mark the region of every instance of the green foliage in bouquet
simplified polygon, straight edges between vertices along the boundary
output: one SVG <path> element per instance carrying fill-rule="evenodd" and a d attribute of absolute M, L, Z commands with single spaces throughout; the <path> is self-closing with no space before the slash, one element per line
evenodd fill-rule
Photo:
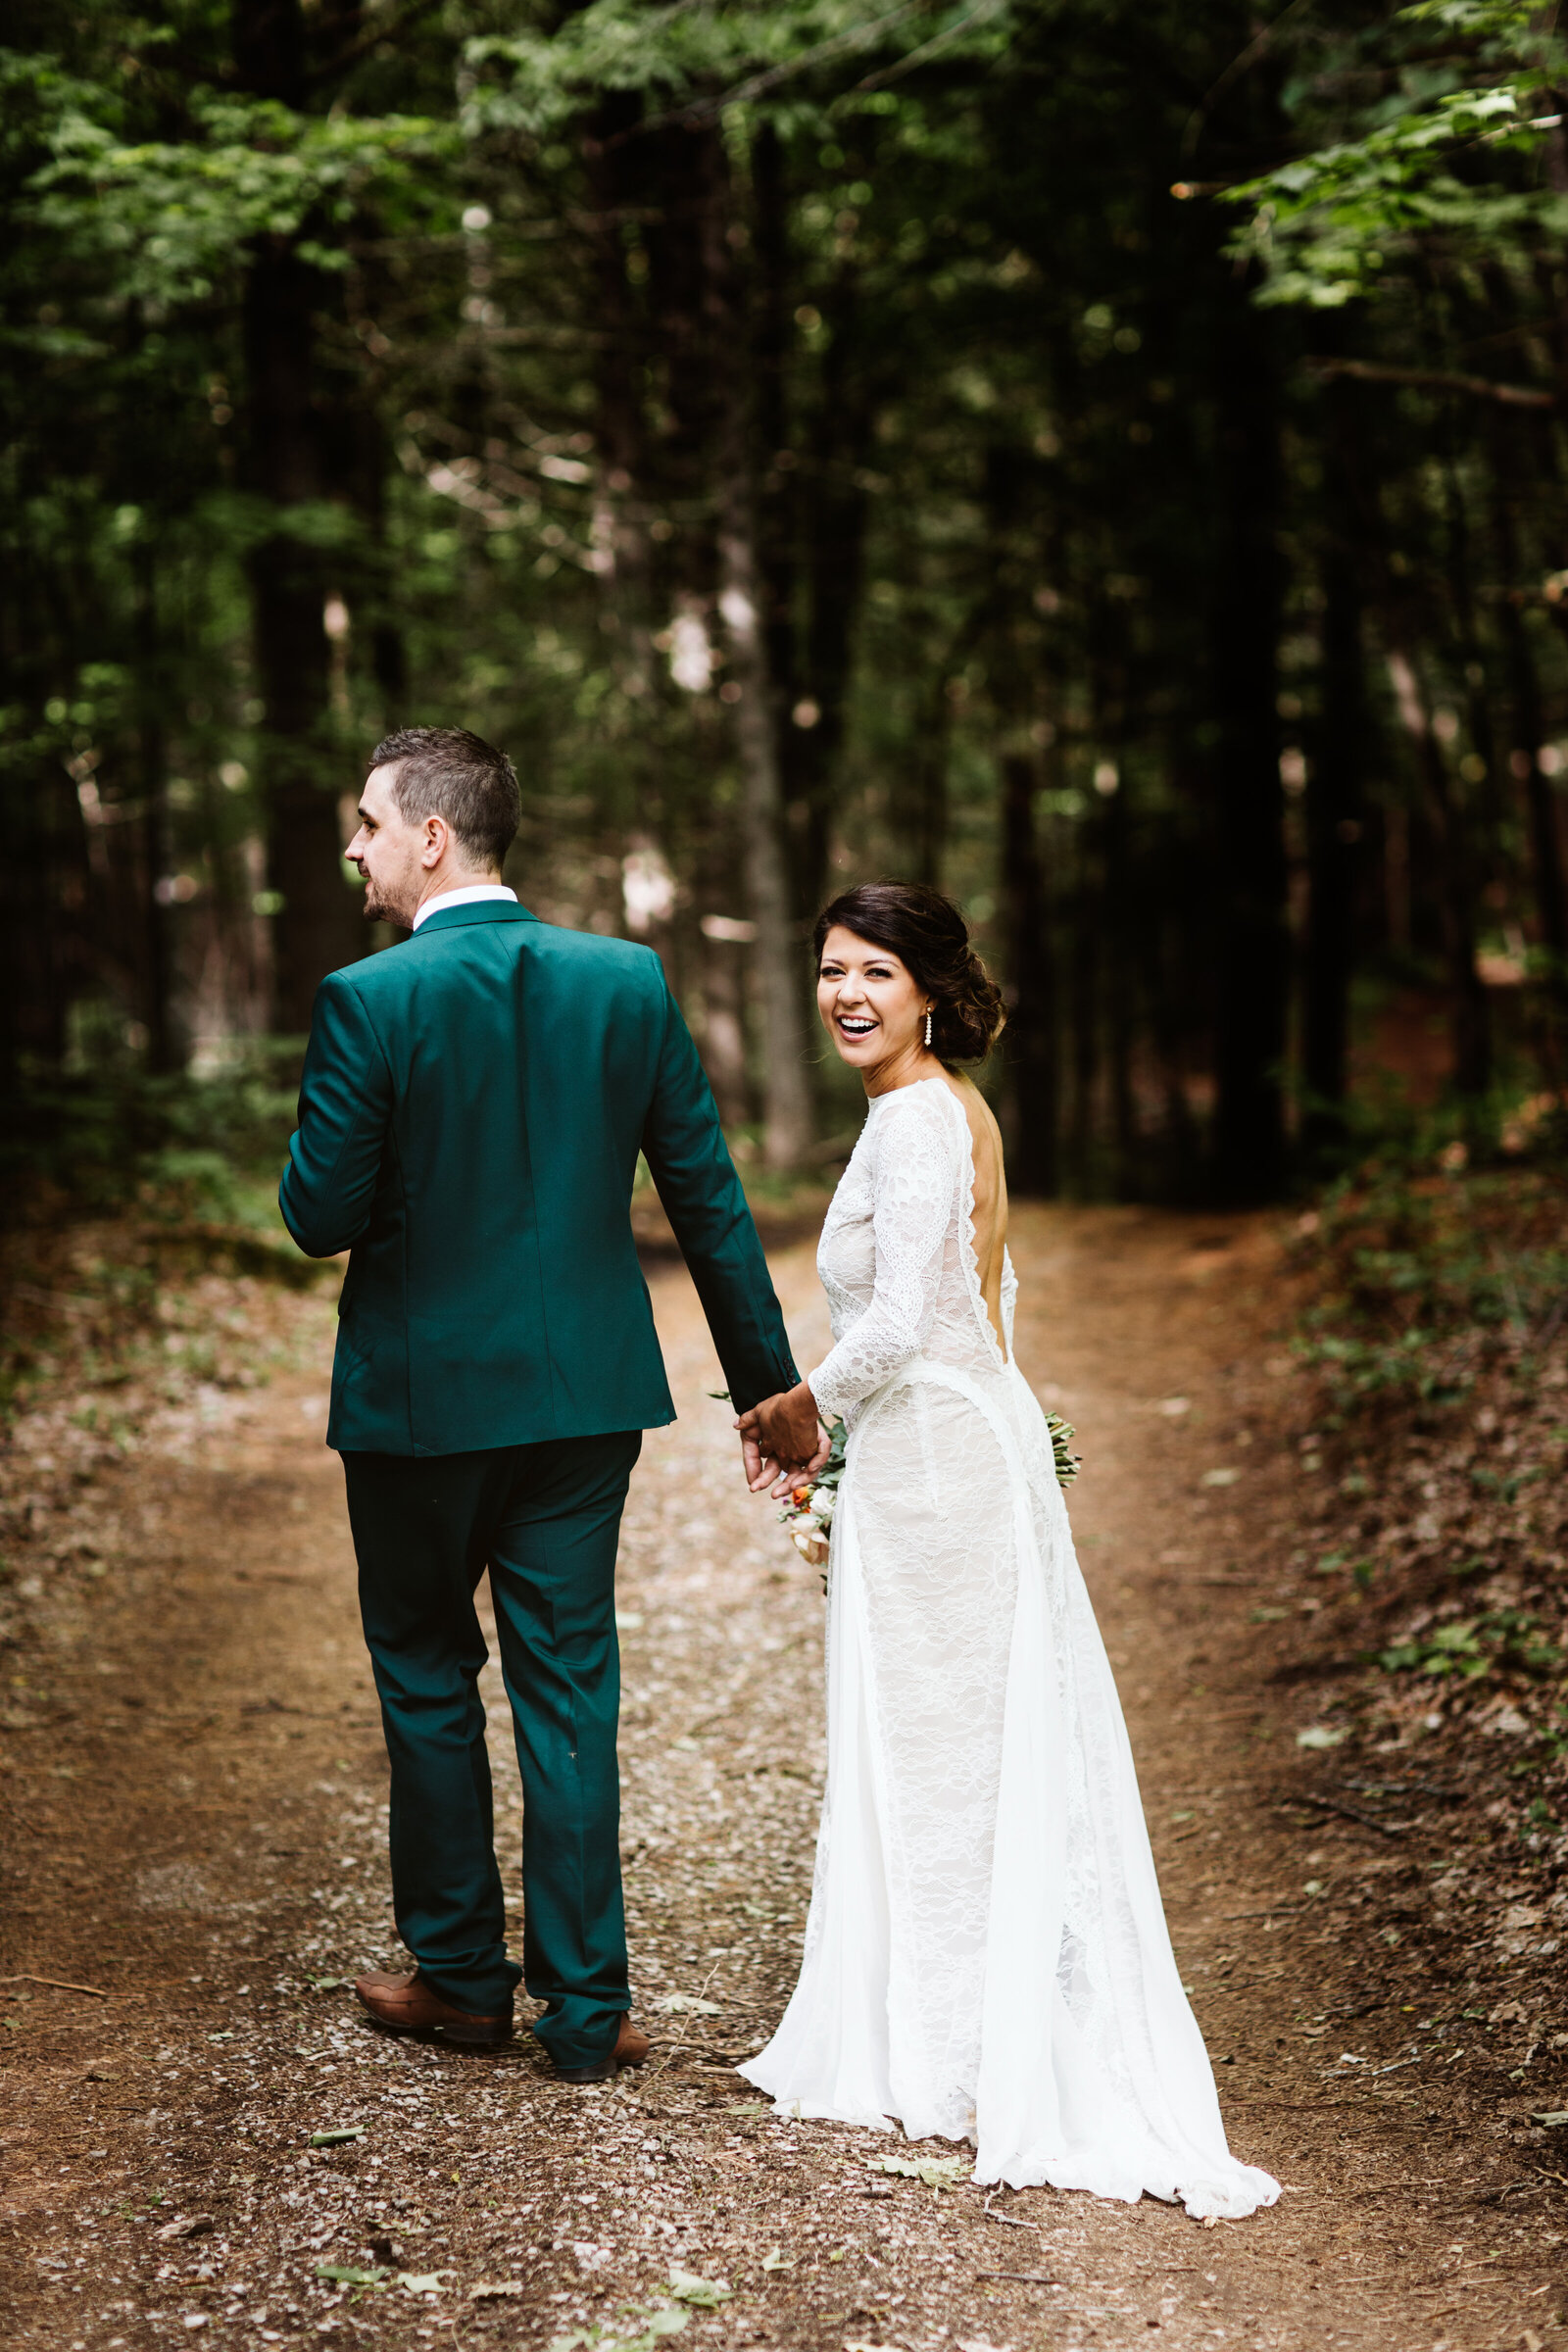
<path fill-rule="evenodd" d="M 809 1563 L 820 1566 L 827 1560 L 830 1526 L 845 1466 L 847 1432 L 843 1420 L 835 1416 L 826 1421 L 831 1442 L 827 1460 L 819 1471 L 795 1483 L 779 1514 L 780 1522 L 788 1528 L 792 1542 Z"/>
<path fill-rule="evenodd" d="M 1075 1431 L 1058 1413 L 1047 1412 L 1046 1419 L 1053 1443 L 1054 1465 L 1058 1485 L 1065 1491 L 1076 1479 L 1081 1467 L 1081 1457 L 1071 1451 Z"/>

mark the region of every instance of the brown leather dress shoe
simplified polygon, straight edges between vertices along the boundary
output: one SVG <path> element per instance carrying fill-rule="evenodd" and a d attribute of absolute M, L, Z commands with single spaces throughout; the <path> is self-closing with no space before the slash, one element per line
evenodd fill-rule
<path fill-rule="evenodd" d="M 423 1983 L 416 1968 L 406 1973 L 371 1972 L 355 1980 L 355 1993 L 376 2023 L 388 2031 L 404 2033 L 439 2033 L 447 2041 L 485 2049 L 499 2046 L 513 2037 L 513 2020 L 510 2008 L 504 2015 L 475 2015 L 455 2008 Z"/>
<path fill-rule="evenodd" d="M 604 2059 L 586 2067 L 571 2069 L 556 2066 L 556 2079 L 568 2083 L 592 2083 L 612 2079 L 623 2067 L 639 2066 L 647 2059 L 652 2045 L 648 2036 L 632 2025 L 628 2015 L 622 2015 L 613 2048 Z"/>

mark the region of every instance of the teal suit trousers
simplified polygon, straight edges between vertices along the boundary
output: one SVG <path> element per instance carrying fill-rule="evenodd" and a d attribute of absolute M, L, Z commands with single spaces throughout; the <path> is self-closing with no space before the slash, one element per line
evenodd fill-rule
<path fill-rule="evenodd" d="M 390 1842 L 396 1927 L 431 1988 L 470 2014 L 508 2013 L 519 1972 L 507 1953 L 503 1892 L 494 1850 L 491 1785 L 478 1678 L 488 1655 L 473 1598 L 487 1568 L 523 1792 L 524 1984 L 548 2006 L 534 2029 L 559 2066 L 571 2069 L 605 2057 L 631 2003 L 619 1863 L 616 1734 L 619 1676 L 612 1589 L 619 1521 L 642 1436 L 638 1430 L 420 1458 L 349 1451 L 342 1455 L 359 1568 L 362 1616 L 379 1695 L 391 1770 Z"/>

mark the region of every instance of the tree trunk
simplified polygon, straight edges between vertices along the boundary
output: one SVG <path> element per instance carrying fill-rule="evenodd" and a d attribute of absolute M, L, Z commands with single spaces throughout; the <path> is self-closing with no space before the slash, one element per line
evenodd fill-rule
<path fill-rule="evenodd" d="M 1103 917 L 1106 936 L 1106 1033 L 1114 1163 L 1114 1190 L 1117 1198 L 1138 1197 L 1137 1127 L 1132 1081 L 1134 1012 L 1133 988 L 1136 965 L 1130 934 L 1132 876 L 1125 780 L 1107 800 L 1102 817 L 1104 870 Z"/>
<path fill-rule="evenodd" d="M 775 128 L 764 123 L 752 144 L 752 182 L 757 289 L 754 371 L 757 388 L 757 432 L 763 481 L 760 509 L 761 572 L 766 591 L 765 639 L 778 709 L 781 769 L 792 857 L 796 915 L 809 922 L 826 896 L 835 798 L 853 660 L 854 630 L 862 589 L 868 501 L 861 483 L 873 429 L 876 397 L 858 337 L 858 276 L 853 265 L 842 266 L 824 307 L 826 342 L 812 432 L 805 450 L 791 445 L 786 394 L 792 283 L 784 148 Z M 807 591 L 804 628 L 796 627 L 799 587 Z"/>
<path fill-rule="evenodd" d="M 1013 753 L 1003 760 L 1003 889 L 1006 914 L 1012 1004 L 1004 1049 L 1011 1085 L 1013 1112 L 1009 1175 L 1010 1188 L 1021 1196 L 1051 1197 L 1058 1190 L 1059 1066 L 1054 974 L 1047 885 L 1034 813 L 1037 763 L 1025 754 Z"/>
<path fill-rule="evenodd" d="M 1463 820 L 1415 664 L 1400 641 L 1403 628 L 1396 614 L 1388 621 L 1388 666 L 1401 720 L 1411 741 L 1441 858 L 1444 940 L 1452 995 L 1453 1083 L 1461 1098 L 1484 1096 L 1491 1079 L 1491 1025 L 1485 990 L 1477 974 L 1473 895 L 1474 875 Z"/>
<path fill-rule="evenodd" d="M 764 1052 L 764 1152 L 768 1166 L 784 1170 L 800 1163 L 812 1138 L 805 1056 L 802 956 L 792 917 L 775 717 L 760 615 L 755 521 L 743 431 L 732 425 L 726 452 L 720 534 L 720 611 L 729 636 L 731 680 L 739 692 L 733 704 L 735 741 L 741 775 L 746 875 L 756 937 L 756 964 Z M 731 395 L 739 412 L 742 389 L 738 378 Z"/>
<path fill-rule="evenodd" d="M 888 782 L 887 819 L 892 841 L 892 869 L 901 878 L 941 888 L 950 815 L 949 776 L 952 746 L 953 702 L 947 691 L 949 662 L 939 659 L 929 664 L 928 673 L 915 695 L 915 722 L 908 747 Z"/>
<path fill-rule="evenodd" d="M 769 1167 L 788 1170 L 803 1159 L 812 1136 L 804 1020 L 805 960 L 794 923 L 776 702 L 768 658 L 760 552 L 754 418 L 750 404 L 752 324 L 728 240 L 730 180 L 716 136 L 708 163 L 702 254 L 705 318 L 722 410 L 717 458 L 719 611 L 730 650 L 726 696 L 731 703 L 740 778 L 745 871 L 756 935 L 754 967 L 763 1033 L 763 1152 Z"/>
<path fill-rule="evenodd" d="M 1211 620 L 1211 705 L 1217 736 L 1213 763 L 1218 912 L 1214 1176 L 1220 1198 L 1235 1201 L 1266 1200 L 1277 1193 L 1286 1170 L 1283 1083 L 1288 985 L 1287 877 L 1276 703 L 1278 646 L 1284 582 L 1277 545 L 1281 488 L 1279 395 L 1272 318 L 1252 309 L 1241 284 L 1216 316 L 1214 341 L 1220 514 Z"/>
<path fill-rule="evenodd" d="M 825 897 L 838 774 L 844 742 L 855 630 L 862 590 L 868 504 L 861 482 L 874 425 L 874 400 L 858 341 L 858 290 L 855 270 L 842 269 L 824 315 L 830 342 L 824 359 L 816 426 L 803 495 L 809 605 L 798 714 L 785 729 L 786 792 L 797 848 L 797 905 L 809 919 Z M 919 878 L 935 880 L 940 842 L 928 844 Z"/>
<path fill-rule="evenodd" d="M 1101 940 L 1099 918 L 1102 897 L 1092 865 L 1087 823 L 1075 827 L 1076 870 L 1071 908 L 1070 958 L 1067 1022 L 1069 1045 L 1070 1097 L 1067 1117 L 1066 1163 L 1073 1191 L 1081 1198 L 1093 1191 L 1096 1162 L 1096 1098 L 1099 1063 L 1099 955 Z"/>
<path fill-rule="evenodd" d="M 1555 794 L 1539 761 L 1544 726 L 1542 693 L 1534 656 L 1523 614 L 1507 596 L 1499 600 L 1498 614 L 1508 666 L 1513 746 L 1509 754 L 1509 774 L 1524 786 L 1541 938 L 1549 957 L 1547 988 L 1559 1009 L 1568 999 L 1568 911 Z"/>
<path fill-rule="evenodd" d="M 137 656 L 136 748 L 142 808 L 142 988 L 149 1070 L 166 1075 L 183 1067 L 185 1056 L 173 1004 L 172 904 L 159 893 L 172 863 L 169 834 L 167 735 L 158 629 L 154 553 L 148 541 L 138 541 L 133 556 L 133 625 Z"/>
<path fill-rule="evenodd" d="M 766 119 L 758 124 L 751 143 L 750 179 L 755 262 L 752 349 L 756 434 L 759 457 L 759 562 L 765 594 L 764 642 L 778 709 L 781 767 L 797 875 L 797 913 L 815 911 L 803 873 L 807 804 L 793 778 L 795 711 L 804 692 L 796 626 L 800 489 L 799 453 L 790 443 L 788 364 L 791 341 L 791 258 L 785 150 L 775 125 Z"/>
<path fill-rule="evenodd" d="M 1150 1015 L 1153 1046 L 1164 1099 L 1163 1190 L 1166 1197 L 1190 1198 L 1200 1185 L 1202 1146 L 1188 1095 L 1184 1057 L 1183 976 L 1186 966 L 1185 922 L 1175 914 L 1174 893 L 1162 909 L 1157 906 L 1136 924 L 1133 943 Z M 1170 869 L 1180 875 L 1180 853 L 1171 845 Z"/>
<path fill-rule="evenodd" d="M 363 946 L 357 902 L 345 879 L 336 798 L 343 784 L 330 743 L 330 651 L 321 618 L 328 582 L 319 553 L 289 529 L 283 513 L 249 560 L 258 688 L 265 710 L 262 743 L 269 820 L 269 882 L 280 902 L 274 923 L 276 1020 L 285 1033 L 307 1028 L 316 987 L 326 972 L 354 958 Z M 277 511 L 320 498 L 326 490 L 316 403 L 314 308 L 323 291 L 320 278 L 284 239 L 263 237 L 253 251 L 242 304 L 249 405 L 251 486 Z M 300 0 L 234 0 L 232 23 L 236 77 L 246 90 L 299 107 L 305 92 L 305 24 Z"/>
<path fill-rule="evenodd" d="M 1548 958 L 1546 989 L 1558 1022 L 1568 1002 L 1568 904 L 1555 795 L 1539 760 L 1545 729 L 1540 679 L 1529 625 L 1512 592 L 1526 575 L 1519 546 L 1515 514 L 1538 486 L 1522 476 L 1515 426 L 1502 431 L 1492 425 L 1494 467 L 1493 530 L 1497 573 L 1503 591 L 1494 605 L 1507 670 L 1510 740 L 1508 767 L 1512 780 L 1523 785 L 1541 940 Z"/>
<path fill-rule="evenodd" d="M 596 399 L 598 468 L 595 489 L 594 538 L 601 596 L 601 626 L 609 637 L 611 662 L 623 694 L 650 704 L 655 690 L 651 586 L 646 514 L 648 460 L 646 425 L 637 380 L 643 338 L 635 296 L 628 274 L 623 223 L 643 192 L 639 144 L 629 136 L 643 111 L 640 93 L 614 90 L 602 96 L 582 140 L 594 212 L 593 242 L 599 300 Z"/>
<path fill-rule="evenodd" d="M 1322 661 L 1322 713 L 1307 789 L 1306 810 L 1309 911 L 1305 953 L 1302 1063 L 1307 1098 L 1301 1140 L 1310 1158 L 1331 1151 L 1344 1135 L 1348 1071 L 1349 997 L 1354 958 L 1356 883 L 1359 864 L 1368 718 L 1362 638 L 1362 592 L 1356 549 L 1352 387 L 1336 383 L 1325 391 L 1323 411 L 1324 520 Z"/>
<path fill-rule="evenodd" d="M 702 980 L 703 1018 L 701 1044 L 703 1061 L 723 1123 L 728 1127 L 742 1126 L 750 1117 L 745 1028 L 745 995 L 741 959 L 747 951 L 738 945 L 705 936 L 703 940 Z"/>

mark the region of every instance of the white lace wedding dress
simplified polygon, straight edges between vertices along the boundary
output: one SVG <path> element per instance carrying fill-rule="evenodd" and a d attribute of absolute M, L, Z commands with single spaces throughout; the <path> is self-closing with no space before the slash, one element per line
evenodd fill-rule
<path fill-rule="evenodd" d="M 877 1097 L 828 1213 L 817 1257 L 837 1343 L 809 1382 L 822 1412 L 843 1414 L 851 1432 L 831 1539 L 827 1649 L 828 1777 L 801 1978 L 776 2034 L 741 2072 L 792 2113 L 975 2143 L 977 2180 L 1181 2200 L 1193 2216 L 1241 2217 L 1279 2195 L 1276 2181 L 1229 2155 L 1208 2059 L 1172 1955 L 1119 1701 L 1074 1551 L 1043 1410 L 1010 1357 L 1015 1276 L 1004 1269 L 1004 1358 L 985 1310 L 973 1250 L 973 1161 L 967 1116 L 948 1084 L 936 1078 Z"/>

